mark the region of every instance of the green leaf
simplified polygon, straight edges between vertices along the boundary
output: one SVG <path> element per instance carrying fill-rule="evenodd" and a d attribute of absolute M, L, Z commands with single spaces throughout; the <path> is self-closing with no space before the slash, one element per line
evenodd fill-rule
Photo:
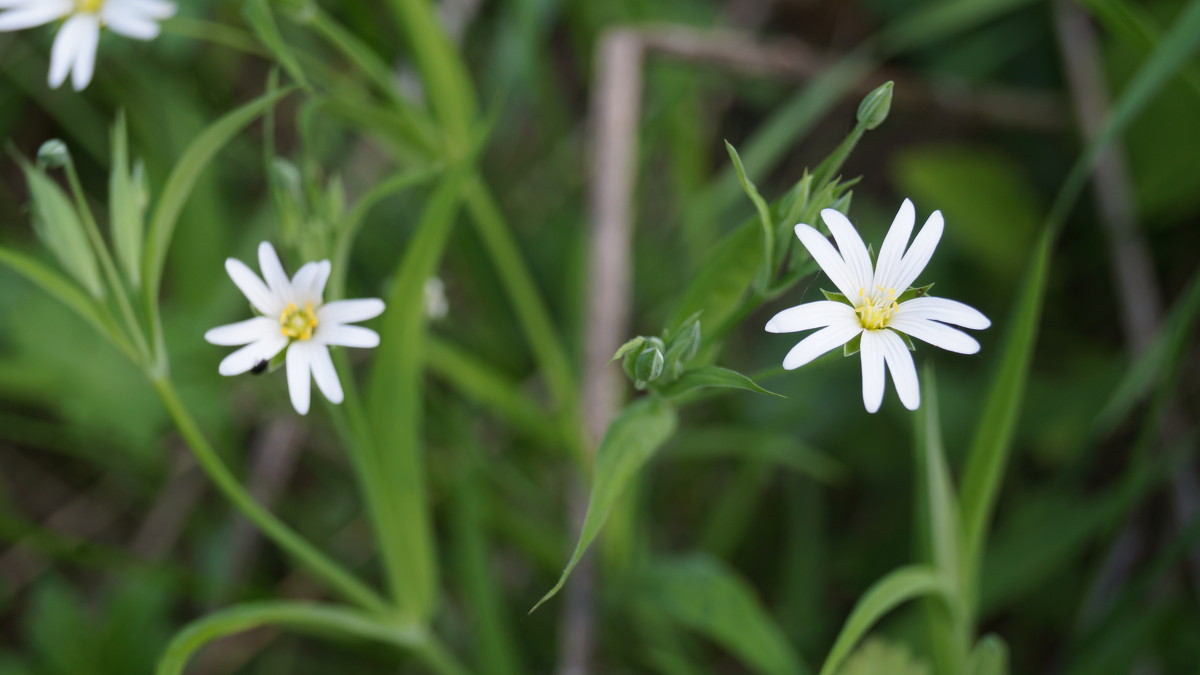
<path fill-rule="evenodd" d="M 667 458 L 683 460 L 726 459 L 756 460 L 786 468 L 825 483 L 834 483 L 843 479 L 846 474 L 845 466 L 827 455 L 798 441 L 791 434 L 777 434 L 756 430 L 731 429 L 715 427 L 702 427 L 681 431 L 678 435 Z"/>
<path fill-rule="evenodd" d="M 112 158 L 109 181 L 110 227 L 113 245 L 117 261 L 131 286 L 136 289 L 140 286 L 142 249 L 144 241 L 145 217 L 145 204 L 141 187 L 130 168 L 127 127 L 124 112 L 119 112 L 111 132 Z"/>
<path fill-rule="evenodd" d="M 663 394 L 669 397 L 676 397 L 696 389 L 710 387 L 717 387 L 738 389 L 782 398 L 786 397 L 768 390 L 760 386 L 747 376 L 732 370 L 716 366 L 703 366 L 686 371 L 677 381 L 664 389 Z"/>
<path fill-rule="evenodd" d="M 1045 291 L 1053 231 L 1046 229 L 1033 255 L 1024 286 L 1016 303 L 995 375 L 989 389 L 983 413 L 976 425 L 975 436 L 968 452 L 961 493 L 963 580 L 972 594 L 977 583 L 977 571 L 986 533 L 1006 464 L 1031 363 Z"/>
<path fill-rule="evenodd" d="M 903 643 L 894 643 L 875 636 L 864 641 L 846 661 L 837 675 L 931 675 L 932 671 L 924 660 L 913 655 Z"/>
<path fill-rule="evenodd" d="M 104 297 L 104 289 L 94 251 L 89 243 L 78 215 L 70 199 L 62 189 L 44 173 L 22 160 L 21 165 L 27 180 L 33 204 L 34 227 L 39 237 L 50 250 L 67 273 L 74 278 L 95 298 Z"/>
<path fill-rule="evenodd" d="M 167 253 L 178 218 L 201 173 L 219 150 L 225 146 L 239 131 L 292 91 L 291 87 L 264 95 L 223 116 L 207 128 L 189 145 L 170 175 L 161 193 L 148 229 L 142 267 L 147 304 L 155 304 Z"/>
<path fill-rule="evenodd" d="M 677 413 L 671 403 L 657 396 L 648 396 L 630 405 L 610 425 L 598 449 L 592 488 L 582 530 L 577 544 L 557 583 L 538 602 L 530 611 L 531 613 L 552 597 L 562 588 L 573 569 L 597 535 L 627 484 L 657 450 L 674 432 L 677 422 Z"/>
<path fill-rule="evenodd" d="M 0 247 L 0 263 L 8 267 L 27 279 L 61 302 L 90 324 L 103 335 L 114 336 L 110 325 L 99 311 L 95 302 L 75 285 L 48 266 L 38 260 L 27 255 L 4 247 Z"/>
<path fill-rule="evenodd" d="M 761 239 L 755 222 L 747 221 L 718 242 L 700 264 L 671 315 L 668 325 L 680 325 L 688 316 L 702 311 L 707 326 L 719 326 L 736 311 L 748 289 L 753 283 L 762 263 L 762 250 Z"/>
<path fill-rule="evenodd" d="M 426 641 L 425 632 L 415 625 L 407 624 L 394 625 L 385 624 L 365 613 L 336 606 L 297 602 L 258 602 L 244 604 L 224 609 L 194 621 L 174 636 L 160 660 L 155 671 L 156 675 L 183 675 L 189 660 L 202 647 L 219 639 L 264 626 L 280 626 L 300 632 L 343 639 L 365 639 L 403 649 L 420 648 Z"/>
<path fill-rule="evenodd" d="M 966 675 L 1007 675 L 1009 671 L 1008 663 L 1009 657 L 1008 647 L 1000 637 L 990 633 L 980 640 L 971 654 L 967 663 Z"/>
<path fill-rule="evenodd" d="M 383 314 L 379 331 L 381 340 L 368 381 L 367 411 L 373 437 L 372 475 L 384 483 L 381 512 L 375 525 L 381 544 L 385 570 L 393 595 L 407 614 L 426 620 L 433 613 L 438 593 L 438 571 L 428 495 L 426 489 L 422 437 L 424 369 L 427 319 L 424 309 L 424 287 L 439 265 L 472 173 L 469 164 L 461 164 L 446 172 L 427 201 L 415 233 L 398 264 L 395 280 L 387 296 L 388 311 Z"/>
<path fill-rule="evenodd" d="M 297 83 L 307 90 L 311 90 L 311 86 L 298 60 L 280 33 L 271 10 L 268 0 L 251 0 L 243 4 L 243 14 L 252 29 L 259 39 L 272 53 L 277 61 Z"/>
<path fill-rule="evenodd" d="M 726 149 L 733 163 L 737 177 L 743 189 L 752 202 L 756 210 L 763 233 L 763 247 L 762 270 L 759 282 L 759 288 L 764 289 L 768 287 L 773 273 L 774 249 L 774 224 L 768 204 L 762 197 L 754 184 L 747 176 L 740 157 L 733 145 L 726 141 Z"/>
<path fill-rule="evenodd" d="M 904 567 L 893 571 L 877 582 L 861 597 L 839 634 L 821 670 L 819 675 L 832 675 L 837 672 L 858 641 L 871 629 L 880 618 L 903 603 L 923 596 L 935 596 L 944 599 L 949 598 L 950 590 L 935 569 L 921 565 Z"/>
<path fill-rule="evenodd" d="M 657 561 L 648 567 L 634 573 L 632 588 L 637 603 L 707 637 L 733 654 L 753 672 L 768 675 L 791 675 L 808 672 L 783 633 L 755 595 L 754 589 L 735 572 L 716 559 L 702 554 L 682 558 Z"/>

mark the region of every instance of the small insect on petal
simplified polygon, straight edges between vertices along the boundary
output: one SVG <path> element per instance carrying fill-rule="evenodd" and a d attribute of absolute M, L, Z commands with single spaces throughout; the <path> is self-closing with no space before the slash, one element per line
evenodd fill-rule
<path fill-rule="evenodd" d="M 264 359 L 260 361 L 250 370 L 251 374 L 256 375 L 261 375 L 268 369 L 269 365 L 269 361 Z"/>

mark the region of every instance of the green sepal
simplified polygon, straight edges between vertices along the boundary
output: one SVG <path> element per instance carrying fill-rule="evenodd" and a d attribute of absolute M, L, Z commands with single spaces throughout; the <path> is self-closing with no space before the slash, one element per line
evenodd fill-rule
<path fill-rule="evenodd" d="M 859 352 L 861 348 L 861 341 L 862 333 L 860 332 L 843 345 L 843 354 L 846 358 Z"/>
<path fill-rule="evenodd" d="M 926 296 L 934 285 L 933 283 L 932 283 L 922 287 L 911 287 L 902 293 L 896 300 L 897 303 L 901 303 L 911 299 Z"/>
<path fill-rule="evenodd" d="M 623 344 L 616 352 L 609 363 L 611 363 L 625 356 L 639 347 L 645 342 L 646 338 L 642 336 L 638 336 Z"/>
<path fill-rule="evenodd" d="M 910 337 L 906 334 L 899 331 L 893 330 L 893 332 L 900 336 L 905 343 L 909 351 L 915 352 L 916 348 Z"/>
<path fill-rule="evenodd" d="M 853 307 L 854 305 L 845 295 L 837 292 L 833 292 L 822 289 L 820 290 L 827 300 L 846 304 Z"/>
<path fill-rule="evenodd" d="M 649 383 L 658 379 L 662 374 L 664 368 L 665 360 L 663 353 L 659 347 L 652 345 L 643 349 L 637 358 L 634 366 L 635 378 L 635 387 L 640 390 L 644 389 Z"/>

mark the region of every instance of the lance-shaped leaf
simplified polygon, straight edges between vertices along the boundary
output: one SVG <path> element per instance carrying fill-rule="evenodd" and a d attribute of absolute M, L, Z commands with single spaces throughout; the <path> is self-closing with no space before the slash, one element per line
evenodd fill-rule
<path fill-rule="evenodd" d="M 675 382 L 663 390 L 663 394 L 673 398 L 699 388 L 717 387 L 738 389 L 782 398 L 786 397 L 766 389 L 760 386 L 747 376 L 736 371 L 716 366 L 705 366 L 689 370 Z"/>
<path fill-rule="evenodd" d="M 678 416 L 671 403 L 659 397 L 650 396 L 628 406 L 610 426 L 597 452 L 592 490 L 580 538 L 558 582 L 530 611 L 535 610 L 559 591 L 586 550 L 599 533 L 607 518 L 630 479 L 639 471 L 653 454 L 675 431 Z"/>
<path fill-rule="evenodd" d="M 33 204 L 34 224 L 37 234 L 58 260 L 64 269 L 84 287 L 93 297 L 103 297 L 104 290 L 94 252 L 89 244 L 77 212 L 65 192 L 52 180 L 41 171 L 22 161 L 22 168 L 26 176 Z"/>

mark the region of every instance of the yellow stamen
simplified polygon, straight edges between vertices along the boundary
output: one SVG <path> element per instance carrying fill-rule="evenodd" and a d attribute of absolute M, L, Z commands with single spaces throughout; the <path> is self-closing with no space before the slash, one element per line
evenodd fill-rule
<path fill-rule="evenodd" d="M 887 326 L 893 316 L 898 309 L 898 305 L 894 289 L 887 289 L 877 286 L 875 287 L 882 293 L 882 297 L 872 297 L 866 296 L 862 288 L 859 292 L 859 303 L 855 306 L 855 311 L 859 316 L 860 323 L 866 330 L 879 330 Z"/>
<path fill-rule="evenodd" d="M 96 13 L 100 11 L 104 4 L 104 0 L 76 0 L 77 11 L 87 13 Z"/>
<path fill-rule="evenodd" d="M 304 341 L 311 338 L 317 325 L 318 321 L 311 302 L 307 302 L 302 310 L 293 303 L 289 303 L 282 312 L 279 319 L 282 334 L 290 339 Z"/>

